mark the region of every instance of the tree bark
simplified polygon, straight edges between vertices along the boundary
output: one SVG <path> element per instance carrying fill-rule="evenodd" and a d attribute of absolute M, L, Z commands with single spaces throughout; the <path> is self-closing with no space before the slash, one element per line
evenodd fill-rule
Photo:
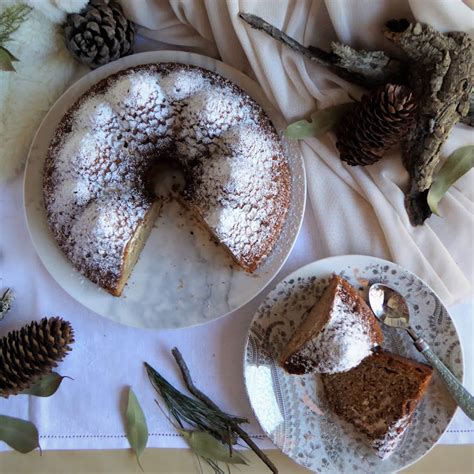
<path fill-rule="evenodd" d="M 417 23 L 410 24 L 405 20 L 393 20 L 388 22 L 384 33 L 386 37 L 401 47 L 409 58 L 408 81 L 418 100 L 418 112 L 416 125 L 402 145 L 403 160 L 411 178 L 410 189 L 406 197 L 406 205 L 412 225 L 421 225 L 431 214 L 426 197 L 439 163 L 441 147 L 446 140 L 453 126 L 462 118 L 468 115 L 470 104 L 470 96 L 473 89 L 473 43 L 468 34 L 460 32 L 442 34 L 430 26 Z"/>

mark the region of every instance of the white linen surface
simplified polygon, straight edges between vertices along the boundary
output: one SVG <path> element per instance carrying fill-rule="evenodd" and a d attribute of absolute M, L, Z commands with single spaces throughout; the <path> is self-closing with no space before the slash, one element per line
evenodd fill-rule
<path fill-rule="evenodd" d="M 15 290 L 16 298 L 13 308 L 0 324 L 0 336 L 29 322 L 47 315 L 59 315 L 71 321 L 75 331 L 76 341 L 71 352 L 57 370 L 73 378 L 64 380 L 63 385 L 53 397 L 45 399 L 21 395 L 0 400 L 0 413 L 33 421 L 39 429 L 42 449 L 107 449 L 128 447 L 122 418 L 125 388 L 131 384 L 142 405 L 148 421 L 150 447 L 185 447 L 184 443 L 154 403 L 155 394 L 145 375 L 142 361 L 147 361 L 179 388 L 184 389 L 179 373 L 170 353 L 172 347 L 177 346 L 181 349 L 196 382 L 223 410 L 250 418 L 251 424 L 246 430 L 256 437 L 260 446 L 268 448 L 274 447 L 264 436 L 253 416 L 245 392 L 242 373 L 243 348 L 249 323 L 259 303 L 270 289 L 286 275 L 305 264 L 320 258 L 319 243 L 314 237 L 319 227 L 308 208 L 298 241 L 287 263 L 263 295 L 228 317 L 193 328 L 155 331 L 124 327 L 86 309 L 63 291 L 47 272 L 37 257 L 28 234 L 22 209 L 21 180 L 0 187 L 0 290 L 10 285 Z M 473 313 L 472 304 L 466 302 L 451 309 L 461 340 L 467 365 L 466 387 L 474 392 Z M 474 443 L 474 423 L 458 410 L 449 430 L 442 438 L 442 442 L 448 444 Z M 0 450 L 8 449 L 4 443 L 0 443 Z"/>
<path fill-rule="evenodd" d="M 197 382 L 224 410 L 250 418 L 252 424 L 248 428 L 263 448 L 273 446 L 263 435 L 253 416 L 245 394 L 242 377 L 243 348 L 248 325 L 257 306 L 273 285 L 247 306 L 227 317 L 195 328 L 155 331 L 124 327 L 90 312 L 66 294 L 45 270 L 35 253 L 24 222 L 20 177 L 9 184 L 0 186 L 0 287 L 13 286 L 17 296 L 13 309 L 0 324 L 0 336 L 34 319 L 57 314 L 71 321 L 75 329 L 77 343 L 59 369 L 62 374 L 71 376 L 53 397 L 46 399 L 18 396 L 0 400 L 0 413 L 32 420 L 39 427 L 42 449 L 99 449 L 128 447 L 122 417 L 125 387 L 132 385 L 148 418 L 151 447 L 185 447 L 184 443 L 154 404 L 154 393 L 145 376 L 142 361 L 148 361 L 179 387 L 183 387 L 169 349 L 176 345 L 181 349 Z M 172 1 L 135 0 L 123 2 L 126 12 L 147 28 L 139 31 L 154 41 L 140 41 L 139 50 L 164 49 L 187 49 L 217 57 L 256 78 L 289 121 L 306 115 L 316 107 L 324 107 L 343 100 L 347 93 L 360 94 L 359 90 L 321 67 L 308 62 L 260 33 L 249 29 L 235 16 L 238 10 L 261 15 L 302 42 L 327 47 L 330 39 L 339 38 L 361 47 L 387 46 L 378 34 L 379 27 L 387 17 L 410 15 L 410 7 L 418 18 L 446 30 L 472 28 L 472 12 L 459 0 L 426 2 L 352 1 L 333 0 L 325 2 L 260 0 L 248 1 Z M 473 172 L 457 183 L 443 203 L 444 219 L 433 218 L 423 228 L 411 228 L 405 215 L 401 186 L 406 177 L 395 154 L 370 168 L 348 169 L 338 161 L 332 136 L 319 140 L 311 139 L 301 143 L 307 168 L 310 200 L 301 232 L 293 252 L 274 283 L 302 265 L 326 256 L 348 253 L 370 254 L 396 261 L 420 275 L 450 304 L 468 293 L 473 274 L 470 235 L 473 224 Z M 450 309 L 463 342 L 465 360 L 473 361 L 473 310 L 471 300 Z M 474 443 L 474 424 L 458 411 L 449 431 L 442 438 L 443 444 Z M 465 127 L 457 126 L 444 150 L 444 154 L 471 140 Z M 468 364 L 465 385 L 474 392 L 474 369 Z M 0 442 L 0 451 L 7 448 Z"/>
<path fill-rule="evenodd" d="M 347 100 L 347 95 L 360 96 L 361 89 L 340 78 L 324 67 L 311 62 L 259 31 L 253 30 L 236 15 L 240 11 L 259 15 L 303 44 L 328 48 L 332 40 L 338 40 L 356 47 L 369 49 L 384 48 L 396 53 L 396 48 L 383 38 L 380 30 L 388 19 L 404 17 L 430 23 L 441 31 L 461 30 L 473 31 L 474 11 L 462 0 L 200 0 L 189 1 L 171 0 L 121 0 L 126 14 L 138 24 L 140 34 L 161 43 L 161 47 L 186 49 L 222 59 L 226 63 L 256 78 L 269 98 L 289 121 L 306 116 L 316 108 L 322 108 Z M 446 304 L 453 304 L 472 291 L 474 268 L 472 259 L 465 259 L 466 251 L 471 249 L 474 224 L 474 208 L 473 203 L 474 175 L 472 171 L 457 183 L 441 204 L 443 219 L 433 216 L 424 226 L 411 227 L 405 210 L 403 190 L 407 183 L 407 175 L 396 152 L 371 167 L 348 167 L 339 160 L 333 136 L 326 134 L 322 139 L 310 138 L 301 143 L 307 171 L 310 206 L 316 221 L 323 224 L 318 229 L 321 256 L 361 253 L 390 259 L 419 275 L 437 292 Z M 473 142 L 472 129 L 458 124 L 441 152 L 445 156 L 460 146 Z"/>

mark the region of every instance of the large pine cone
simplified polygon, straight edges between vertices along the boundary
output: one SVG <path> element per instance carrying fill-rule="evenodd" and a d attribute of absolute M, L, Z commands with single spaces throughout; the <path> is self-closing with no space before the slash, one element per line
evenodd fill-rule
<path fill-rule="evenodd" d="M 343 118 L 336 129 L 337 141 L 336 145 L 340 153 L 340 159 L 351 165 L 368 165 L 380 160 L 386 151 L 402 139 L 414 125 L 416 110 L 416 103 L 412 92 L 407 86 L 388 84 L 385 86 L 377 89 L 363 96 L 361 101 Z"/>
<path fill-rule="evenodd" d="M 74 342 L 73 330 L 70 323 L 58 317 L 45 318 L 38 322 L 33 322 L 17 331 L 12 331 L 0 340 L 0 396 L 6 397 L 13 395 L 30 387 L 40 380 L 42 376 L 47 375 L 66 355 L 72 348 L 68 345 Z"/>
<path fill-rule="evenodd" d="M 123 14 L 121 6 L 113 1 L 103 0 L 93 0 L 78 14 L 68 14 L 64 28 L 64 32 L 68 49 L 76 59 L 92 68 L 96 68 L 131 53 L 134 40 L 134 25 Z"/>

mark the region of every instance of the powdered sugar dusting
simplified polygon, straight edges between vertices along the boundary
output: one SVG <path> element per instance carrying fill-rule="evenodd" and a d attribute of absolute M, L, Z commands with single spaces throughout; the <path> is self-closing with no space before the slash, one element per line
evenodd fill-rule
<path fill-rule="evenodd" d="M 148 66 L 131 69 L 100 82 L 94 91 L 83 96 L 63 120 L 51 145 L 45 171 L 45 200 L 49 222 L 58 242 L 74 264 L 94 279 L 97 272 L 97 283 L 118 279 L 126 245 L 152 205 L 147 180 L 150 170 L 161 156 L 176 159 L 183 167 L 188 177 L 187 188 L 184 197 L 202 216 L 215 235 L 230 249 L 237 261 L 250 268 L 264 258 L 273 245 L 287 211 L 289 196 L 289 179 L 288 168 L 276 133 L 258 106 L 240 90 L 217 75 L 195 68 L 173 65 Z"/>
<path fill-rule="evenodd" d="M 80 111 L 75 117 L 76 121 L 75 125 L 79 130 L 82 129 L 98 131 L 102 130 L 104 127 L 108 128 L 115 123 L 115 126 L 118 126 L 117 119 L 117 115 L 113 109 L 112 105 L 103 98 L 99 96 L 92 100 L 85 102 Z"/>
<path fill-rule="evenodd" d="M 228 132 L 223 133 L 220 140 L 215 144 L 212 162 L 203 166 L 198 181 L 201 185 L 195 199 L 204 204 L 203 216 L 208 225 L 212 228 L 220 240 L 226 244 L 234 254 L 251 258 L 252 248 L 271 236 L 274 224 L 281 218 L 277 197 L 281 189 L 278 181 L 269 181 L 268 177 L 277 175 L 279 162 L 272 158 L 279 155 L 276 142 L 269 137 L 262 137 L 259 127 L 251 125 L 231 128 Z"/>
<path fill-rule="evenodd" d="M 160 103 L 166 103 L 166 97 L 160 85 L 159 78 L 147 73 L 136 73 L 138 74 L 128 75 L 115 83 L 105 94 L 108 100 L 120 115 L 129 107 L 134 111 L 138 112 L 142 108 L 149 107 L 150 102 L 155 106 Z"/>
<path fill-rule="evenodd" d="M 228 89 L 220 87 L 215 88 L 209 87 L 190 97 L 184 101 L 180 115 L 180 121 L 181 127 L 177 135 L 180 140 L 177 147 L 178 153 L 189 160 L 209 152 L 211 147 L 220 142 L 220 136 L 231 127 L 246 123 L 255 123 L 249 108 L 243 103 L 228 100 Z"/>
<path fill-rule="evenodd" d="M 364 359 L 371 354 L 371 350 L 375 344 L 371 341 L 369 325 L 354 308 L 342 299 L 337 292 L 332 305 L 328 321 L 321 331 L 306 343 L 297 353 L 298 363 L 303 363 L 308 367 L 308 371 L 330 374 L 347 371 L 357 366 Z"/>
<path fill-rule="evenodd" d="M 381 439 L 373 441 L 372 445 L 380 458 L 385 459 L 389 457 L 397 447 L 400 443 L 402 439 L 404 434 L 410 423 L 410 417 L 411 416 L 407 415 L 395 421 L 387 430 L 385 436 Z"/>
<path fill-rule="evenodd" d="M 166 95 L 172 100 L 181 101 L 197 93 L 205 87 L 209 85 L 209 80 L 203 76 L 200 72 L 193 70 L 181 70 L 172 72 L 161 79 L 161 84 Z"/>

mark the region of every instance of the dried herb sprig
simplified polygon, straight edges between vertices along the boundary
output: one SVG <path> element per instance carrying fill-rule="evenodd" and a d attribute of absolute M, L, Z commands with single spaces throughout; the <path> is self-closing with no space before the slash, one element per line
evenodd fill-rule
<path fill-rule="evenodd" d="M 28 14 L 32 9 L 32 8 L 24 4 L 18 4 L 5 9 L 0 15 L 0 44 L 2 44 L 10 39 L 11 35 L 18 29 L 26 18 Z"/>
<path fill-rule="evenodd" d="M 240 423 L 248 423 L 247 419 L 233 416 L 220 411 L 220 410 L 211 409 L 201 401 L 193 399 L 182 393 L 171 385 L 166 379 L 145 361 L 146 370 L 150 381 L 153 386 L 162 397 L 171 414 L 176 420 L 181 428 L 184 429 L 184 422 L 194 427 L 200 431 L 208 432 L 226 444 L 229 440 L 229 426 L 231 422 Z M 233 445 L 235 441 L 235 435 L 231 440 Z"/>
<path fill-rule="evenodd" d="M 204 403 L 210 408 L 217 410 L 220 410 L 218 406 L 202 392 L 196 387 L 193 381 L 188 368 L 179 350 L 176 347 L 172 349 L 172 353 L 182 373 L 183 378 L 188 389 L 193 395 Z M 250 437 L 238 424 L 231 422 L 231 429 L 237 433 L 240 437 L 270 469 L 274 473 L 279 473 L 276 467 L 265 454 L 253 441 Z"/>
<path fill-rule="evenodd" d="M 0 321 L 3 320 L 8 311 L 10 310 L 13 302 L 13 291 L 9 288 L 8 287 L 0 298 Z"/>
<path fill-rule="evenodd" d="M 243 423 L 248 423 L 247 419 L 227 414 L 221 411 L 219 407 L 194 385 L 188 368 L 179 350 L 174 347 L 172 353 L 182 373 L 183 378 L 188 389 L 197 399 L 191 398 L 177 390 L 146 362 L 145 365 L 149 379 L 154 387 L 162 397 L 170 413 L 176 420 L 180 427 L 184 428 L 183 422 L 190 425 L 198 430 L 196 434 L 202 437 L 209 433 L 229 447 L 229 459 L 235 458 L 238 463 L 238 455 L 232 452 L 232 445 L 236 443 L 239 437 L 254 451 L 273 473 L 278 473 L 277 468 L 252 440 L 248 434 L 239 425 Z M 215 459 L 203 457 L 205 461 L 218 473 L 222 472 Z"/>
<path fill-rule="evenodd" d="M 0 15 L 0 71 L 15 71 L 12 62 L 19 61 L 3 44 L 10 40 L 11 36 L 21 25 L 25 20 L 32 8 L 23 4 L 19 4 L 6 8 Z"/>

